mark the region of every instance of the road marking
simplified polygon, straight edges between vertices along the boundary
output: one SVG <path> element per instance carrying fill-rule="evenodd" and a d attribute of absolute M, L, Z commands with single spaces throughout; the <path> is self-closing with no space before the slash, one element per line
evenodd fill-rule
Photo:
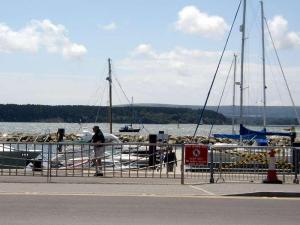
<path fill-rule="evenodd" d="M 158 198 L 182 198 L 205 199 L 224 199 L 249 200 L 277 200 L 275 201 L 287 200 L 300 201 L 300 198 L 286 197 L 275 198 L 273 197 L 264 197 L 242 196 L 229 196 L 207 195 L 167 195 L 163 194 L 143 193 L 139 194 L 123 193 L 95 193 L 91 192 L 85 193 L 71 193 L 49 192 L 0 192 L 0 196 L 83 196 L 106 197 L 135 197 Z"/>
<path fill-rule="evenodd" d="M 189 186 L 194 189 L 199 190 L 209 195 L 215 196 L 215 194 L 206 190 L 202 188 L 191 185 Z"/>

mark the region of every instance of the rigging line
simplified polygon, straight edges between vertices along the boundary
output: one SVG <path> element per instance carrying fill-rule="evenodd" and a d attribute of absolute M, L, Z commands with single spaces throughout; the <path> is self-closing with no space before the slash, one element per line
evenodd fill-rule
<path fill-rule="evenodd" d="M 115 91 L 116 92 L 114 92 L 118 99 L 121 105 L 121 99 L 117 91 L 117 89 L 114 83 L 112 81 L 112 86 Z"/>
<path fill-rule="evenodd" d="M 224 86 L 222 92 L 218 105 L 216 112 L 218 113 L 219 111 L 220 106 L 222 101 L 225 90 L 228 80 L 230 74 L 234 63 L 234 57 L 230 66 L 230 68 L 228 72 Z M 212 123 L 211 126 L 208 137 L 210 137 L 212 132 L 213 126 L 214 128 L 214 123 Z"/>
<path fill-rule="evenodd" d="M 272 45 L 274 49 L 278 63 L 279 63 L 280 69 L 285 82 L 285 84 L 287 88 L 291 102 L 292 102 L 293 107 L 296 117 L 298 124 L 300 124 L 300 121 L 296 108 L 293 98 L 291 94 L 291 92 L 286 79 L 285 73 L 284 73 L 282 65 L 280 60 L 279 57 L 277 50 L 275 46 L 275 44 L 272 36 L 267 22 L 265 17 L 264 20 L 266 24 L 267 29 L 272 43 Z"/>
<path fill-rule="evenodd" d="M 87 100 L 88 105 L 92 105 L 95 104 L 96 106 L 97 102 L 97 98 L 95 99 L 93 99 L 94 96 L 98 96 L 98 93 L 101 88 L 102 87 L 98 86 L 95 91 L 91 92 L 91 93 L 88 97 L 88 102 Z"/>
<path fill-rule="evenodd" d="M 102 83 L 103 80 L 102 79 L 104 74 L 104 77 L 106 77 L 105 67 L 106 65 L 104 67 L 104 63 L 101 68 L 102 68 L 101 73 L 99 73 L 100 75 L 101 76 L 97 76 L 96 81 L 96 83 L 98 83 L 96 90 L 89 96 L 89 100 L 88 103 L 89 101 L 92 105 L 93 99 L 92 101 L 93 96 L 98 96 L 100 91 L 103 87 L 104 85 L 104 88 L 107 82 L 103 83 L 105 82 Z M 97 98 L 96 101 L 95 106 L 97 103 Z"/>
<path fill-rule="evenodd" d="M 274 77 L 275 73 L 272 68 L 271 63 L 271 62 L 268 57 L 267 55 L 266 58 L 267 63 L 271 66 L 268 66 L 269 69 L 271 74 L 273 75 L 269 77 L 271 77 L 276 89 L 278 95 L 282 106 L 283 104 L 283 100 L 280 88 L 279 88 L 275 78 Z"/>
<path fill-rule="evenodd" d="M 126 99 L 130 106 L 131 102 L 130 99 L 129 99 L 121 85 L 121 84 L 118 79 L 116 75 L 116 73 L 114 73 L 113 76 L 121 90 Z"/>
<path fill-rule="evenodd" d="M 123 94 L 125 97 L 128 103 L 131 104 L 131 103 L 128 97 L 122 87 L 119 81 L 116 77 L 114 77 Z"/>
<path fill-rule="evenodd" d="M 115 72 L 113 73 L 113 77 L 120 88 L 128 103 L 129 110 L 131 108 L 133 111 L 133 105 L 134 107 L 133 101 L 132 101 L 129 99 L 121 85 L 120 81 L 119 81 Z M 150 133 L 147 129 L 143 127 L 148 133 Z M 144 124 L 140 121 L 139 119 L 139 124 Z M 120 98 L 118 95 L 120 102 L 121 102 Z M 115 69 L 112 71 L 116 71 Z M 116 87 L 115 90 L 117 90 Z"/>
<path fill-rule="evenodd" d="M 250 25 L 248 25 L 249 29 L 248 27 L 249 34 L 251 32 L 254 26 L 257 28 L 259 28 L 258 24 L 258 20 L 257 19 L 260 14 L 260 8 L 258 7 L 254 7 L 254 4 L 250 4 L 253 2 L 249 1 L 248 2 L 249 3 L 248 5 L 251 10 L 249 10 L 250 13 L 248 14 L 252 13 L 253 17 L 253 19 Z M 257 5 L 256 3 L 255 5 Z"/>
<path fill-rule="evenodd" d="M 201 121 L 209 98 L 211 91 L 217 75 L 219 68 L 225 52 L 227 45 L 233 29 L 238 13 L 242 2 L 242 0 L 240 0 L 240 2 L 238 6 L 237 10 L 235 14 L 233 22 L 230 29 L 229 33 L 227 37 L 226 42 L 224 47 L 220 58 L 215 72 L 214 75 L 212 82 L 210 86 L 208 94 L 206 98 L 205 103 L 202 109 L 201 114 L 198 120 L 196 128 L 194 133 L 193 138 L 194 139 Z"/>
<path fill-rule="evenodd" d="M 121 85 L 120 81 L 118 79 L 115 71 L 117 70 L 115 68 L 114 70 L 114 65 L 112 64 L 113 69 L 114 73 L 113 72 L 113 77 L 117 83 L 126 99 L 127 100 L 129 109 L 131 108 L 132 111 L 134 106 L 134 104 L 132 103 L 134 102 L 129 99 Z M 144 127 L 144 126 L 142 122 L 141 121 L 137 115 L 136 117 L 138 118 L 139 124 L 142 124 L 144 129 L 149 133 L 151 133 L 145 128 Z"/>
<path fill-rule="evenodd" d="M 101 108 L 102 102 L 104 95 L 106 89 L 108 85 L 105 85 L 104 90 L 103 88 L 103 92 L 101 96 L 100 101 L 97 112 L 95 120 L 95 124 L 97 122 L 99 115 L 100 110 Z"/>
<path fill-rule="evenodd" d="M 142 126 L 141 130 L 143 130 L 144 129 L 149 135 L 150 133 L 150 132 L 146 127 L 145 129 L 143 122 L 142 124 L 141 122 Z M 140 131 L 139 132 L 140 134 Z"/>

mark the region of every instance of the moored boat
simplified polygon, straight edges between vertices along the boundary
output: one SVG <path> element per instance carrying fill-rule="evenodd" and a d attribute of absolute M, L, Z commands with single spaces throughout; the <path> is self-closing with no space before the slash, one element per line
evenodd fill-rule
<path fill-rule="evenodd" d="M 30 162 L 34 162 L 37 157 L 41 154 L 41 150 L 26 150 L 13 147 L 10 145 L 1 144 L 0 149 L 0 168 L 3 169 L 22 169 L 26 167 Z"/>

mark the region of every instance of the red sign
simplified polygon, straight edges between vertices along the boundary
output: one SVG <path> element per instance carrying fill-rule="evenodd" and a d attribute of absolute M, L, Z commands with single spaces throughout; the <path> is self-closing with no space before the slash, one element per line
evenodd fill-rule
<path fill-rule="evenodd" d="M 208 163 L 208 146 L 204 145 L 195 144 L 191 144 L 189 145 L 185 145 L 185 164 L 202 165 L 207 165 Z"/>

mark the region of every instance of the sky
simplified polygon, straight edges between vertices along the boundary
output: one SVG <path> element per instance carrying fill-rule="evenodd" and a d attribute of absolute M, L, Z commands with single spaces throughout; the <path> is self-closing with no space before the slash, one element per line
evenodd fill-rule
<path fill-rule="evenodd" d="M 154 103 L 188 105 L 203 105 L 218 64 L 219 59 L 239 4 L 239 0 L 106 0 L 14 0 L 6 1 L 0 0 L 0 104 L 95 105 L 108 105 L 108 83 L 106 79 L 108 72 L 108 58 L 112 59 L 113 91 L 113 104 L 127 104 L 133 98 L 134 103 Z M 300 4 L 299 0 L 264 0 L 265 17 L 280 59 L 289 88 L 296 105 L 300 105 L 300 65 Z M 246 18 L 244 104 L 249 105 L 262 105 L 263 101 L 260 5 L 259 0 L 248 0 Z M 235 23 L 208 102 L 209 105 L 231 105 L 233 93 L 233 54 L 237 55 L 236 77 L 239 82 L 240 76 L 241 34 L 238 29 L 242 23 L 242 7 Z M 291 105 L 291 101 L 266 28 L 265 32 L 267 105 Z M 236 105 L 239 101 L 239 86 L 235 84 L 236 94 Z"/>

